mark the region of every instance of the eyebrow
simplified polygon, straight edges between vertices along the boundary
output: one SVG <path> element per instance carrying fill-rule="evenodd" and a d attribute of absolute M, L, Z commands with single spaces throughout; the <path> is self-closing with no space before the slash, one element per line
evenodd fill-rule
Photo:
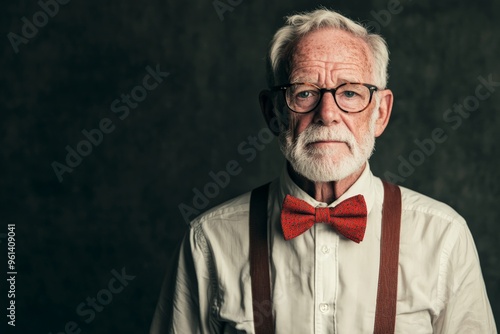
<path fill-rule="evenodd" d="M 313 80 L 309 80 L 305 79 L 308 77 L 299 76 L 293 80 L 290 80 L 290 84 L 301 83 L 308 83 L 313 84 L 319 87 L 321 87 L 320 86 L 317 81 Z M 346 83 L 355 83 L 360 82 L 362 81 L 356 80 L 351 80 L 343 78 L 339 78 L 337 81 L 336 87 L 337 86 Z"/>
<path fill-rule="evenodd" d="M 293 79 L 294 80 L 289 80 L 291 84 L 298 83 L 314 83 L 318 81 L 316 80 L 309 80 L 312 78 L 309 76 L 298 76 Z"/>

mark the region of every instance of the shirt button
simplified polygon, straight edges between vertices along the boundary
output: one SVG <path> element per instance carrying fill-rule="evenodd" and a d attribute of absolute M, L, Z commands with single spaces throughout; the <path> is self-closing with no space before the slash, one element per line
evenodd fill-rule
<path fill-rule="evenodd" d="M 325 255 L 326 254 L 330 253 L 330 247 L 329 247 L 325 245 L 323 246 L 322 247 L 322 251 Z"/>
<path fill-rule="evenodd" d="M 323 313 L 325 313 L 329 311 L 329 305 L 326 303 L 321 303 L 319 306 L 320 311 Z"/>

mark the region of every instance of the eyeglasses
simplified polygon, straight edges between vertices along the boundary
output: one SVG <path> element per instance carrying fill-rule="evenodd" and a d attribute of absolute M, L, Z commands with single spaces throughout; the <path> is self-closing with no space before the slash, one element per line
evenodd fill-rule
<path fill-rule="evenodd" d="M 347 113 L 357 113 L 366 109 L 370 103 L 374 92 L 378 90 L 376 86 L 364 83 L 344 83 L 332 89 L 321 88 L 311 83 L 294 83 L 285 85 L 273 87 L 271 91 L 283 91 L 286 103 L 289 109 L 297 113 L 308 113 L 315 109 L 321 101 L 323 96 L 326 92 L 331 92 L 336 103 L 340 110 Z"/>

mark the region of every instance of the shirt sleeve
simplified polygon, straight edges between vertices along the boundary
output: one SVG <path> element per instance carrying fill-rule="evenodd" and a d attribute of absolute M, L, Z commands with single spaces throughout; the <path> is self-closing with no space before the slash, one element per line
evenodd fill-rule
<path fill-rule="evenodd" d="M 211 318 L 211 302 L 213 298 L 213 290 L 210 284 L 211 274 L 207 244 L 200 226 L 191 227 L 189 232 L 184 238 L 167 271 L 151 326 L 150 334 L 183 333 L 211 333 L 216 332 L 217 322 Z"/>
<path fill-rule="evenodd" d="M 472 333 L 491 334 L 497 332 L 481 271 L 478 254 L 471 234 L 465 222 L 455 225 L 448 237 L 447 244 L 442 254 L 438 293 L 438 309 L 440 309 L 433 322 L 434 333 L 449 334 Z"/>

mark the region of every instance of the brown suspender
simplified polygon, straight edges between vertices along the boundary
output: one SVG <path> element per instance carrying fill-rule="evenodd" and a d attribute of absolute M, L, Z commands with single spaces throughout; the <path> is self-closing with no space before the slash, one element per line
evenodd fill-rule
<path fill-rule="evenodd" d="M 251 194 L 250 207 L 250 222 L 249 226 L 250 242 L 250 268 L 252 291 L 253 311 L 255 334 L 274 334 L 274 324 L 272 312 L 272 302 L 270 288 L 269 266 L 267 230 L 268 226 L 267 208 L 269 183 L 253 190 Z M 267 310 L 262 308 L 266 305 L 268 306 Z"/>
<path fill-rule="evenodd" d="M 383 334 L 394 333 L 395 326 L 398 276 L 398 266 L 400 235 L 401 215 L 401 197 L 400 188 L 396 185 L 383 181 L 384 189 L 384 199 L 382 213 L 382 221 L 381 242 L 380 255 L 379 276 L 376 306 L 374 334 Z"/>
<path fill-rule="evenodd" d="M 387 334 L 394 333 L 396 312 L 398 264 L 401 215 L 401 197 L 400 188 L 383 180 L 384 190 L 384 199 L 382 213 L 382 228 L 379 276 L 376 306 L 374 334 Z M 274 322 L 272 314 L 272 306 L 269 271 L 269 263 L 267 229 L 267 204 L 269 183 L 252 190 L 250 204 L 250 221 L 249 225 L 250 239 L 250 266 L 255 334 L 274 334 Z"/>

